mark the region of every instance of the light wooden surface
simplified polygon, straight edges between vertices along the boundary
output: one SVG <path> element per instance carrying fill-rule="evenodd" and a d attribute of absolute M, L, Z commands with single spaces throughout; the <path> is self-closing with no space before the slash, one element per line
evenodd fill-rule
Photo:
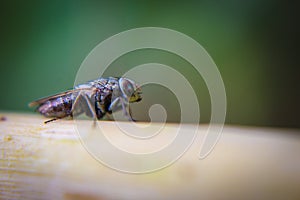
<path fill-rule="evenodd" d="M 197 158 L 204 135 L 204 130 L 207 126 L 202 124 L 196 140 L 188 151 L 173 165 L 153 173 L 135 175 L 118 172 L 103 165 L 93 158 L 82 145 L 74 127 L 74 122 L 70 120 L 62 120 L 47 124 L 43 124 L 44 118 L 37 115 L 5 113 L 0 114 L 0 135 L 1 141 L 0 146 L 1 150 L 0 163 L 0 199 L 300 199 L 300 134 L 299 130 L 225 126 L 222 136 L 212 153 L 202 161 Z M 112 122 L 100 122 L 103 127 L 110 128 Z M 165 129 L 172 131 L 173 124 L 168 124 Z M 184 125 L 187 130 L 189 125 Z"/>

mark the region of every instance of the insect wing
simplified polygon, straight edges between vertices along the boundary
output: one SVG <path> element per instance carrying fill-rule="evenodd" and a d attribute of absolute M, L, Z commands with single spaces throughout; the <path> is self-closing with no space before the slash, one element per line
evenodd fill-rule
<path fill-rule="evenodd" d="M 31 107 L 39 105 L 46 102 L 46 101 L 54 99 L 60 97 L 70 94 L 75 94 L 73 95 L 77 96 L 81 89 L 73 89 L 75 90 L 70 90 L 63 92 L 50 96 L 39 99 L 30 103 L 29 102 L 29 107 Z M 85 90 L 87 90 L 86 88 Z"/>

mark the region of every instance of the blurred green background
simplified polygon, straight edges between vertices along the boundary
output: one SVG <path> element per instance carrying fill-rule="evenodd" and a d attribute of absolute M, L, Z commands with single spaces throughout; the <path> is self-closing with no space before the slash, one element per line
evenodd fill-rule
<path fill-rule="evenodd" d="M 72 87 L 77 71 L 87 54 L 100 42 L 115 34 L 132 28 L 152 26 L 170 28 L 181 32 L 191 37 L 200 43 L 212 57 L 219 69 L 226 87 L 228 108 L 226 123 L 231 124 L 300 128 L 300 106 L 299 61 L 295 58 L 299 53 L 297 40 L 299 36 L 299 16 L 296 5 L 283 1 L 276 0 L 258 1 L 216 1 L 212 0 L 202 1 L 78 1 L 54 1 L 1 1 L 1 32 L 0 87 L 1 93 L 0 110 L 34 112 L 26 105 L 31 101 L 41 97 L 56 93 Z M 130 53 L 115 61 L 106 73 L 108 75 L 118 76 L 135 65 L 150 62 L 163 63 L 172 66 L 187 76 L 192 75 L 193 71 L 185 61 L 167 52 L 152 50 L 143 50 Z M 147 93 L 147 88 L 144 88 L 144 103 L 139 104 L 135 111 L 141 119 L 147 119 L 147 109 L 151 103 L 167 103 L 171 121 L 176 121 L 180 113 L 177 101 L 166 88 L 151 86 L 157 93 Z M 201 122 L 205 123 L 209 121 L 210 115 L 210 99 L 206 88 L 201 77 L 195 78 L 191 77 L 191 81 L 196 88 L 201 110 Z M 165 92 L 166 97 L 161 97 L 160 92 Z"/>

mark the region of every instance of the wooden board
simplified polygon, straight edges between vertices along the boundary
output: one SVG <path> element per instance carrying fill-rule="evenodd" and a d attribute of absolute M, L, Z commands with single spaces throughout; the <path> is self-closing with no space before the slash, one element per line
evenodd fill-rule
<path fill-rule="evenodd" d="M 43 124 L 44 118 L 38 115 L 6 113 L 2 112 L 0 116 L 0 136 L 1 140 L 0 173 L 0 199 L 300 199 L 300 130 L 277 129 L 234 126 L 225 126 L 222 137 L 210 155 L 202 160 L 198 159 L 199 150 L 204 138 L 207 125 L 201 125 L 197 138 L 189 150 L 176 162 L 170 166 L 152 173 L 142 174 L 133 174 L 123 173 L 112 169 L 102 164 L 93 157 L 83 146 L 76 131 L 74 121 L 68 120 L 60 120 L 47 124 Z M 111 131 L 114 139 L 120 138 L 111 127 L 113 122 L 99 122 L 101 126 Z M 166 124 L 165 129 L 171 133 L 175 124 Z M 187 124 L 182 127 L 187 130 L 192 126 Z M 117 141 L 121 144 L 123 140 Z"/>

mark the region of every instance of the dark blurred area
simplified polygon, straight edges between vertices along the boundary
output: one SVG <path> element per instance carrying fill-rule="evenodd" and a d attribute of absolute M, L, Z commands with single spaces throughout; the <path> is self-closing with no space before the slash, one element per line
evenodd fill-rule
<path fill-rule="evenodd" d="M 1 27 L 1 50 L 0 87 L 1 93 L 0 110 L 17 111 L 34 111 L 26 106 L 30 101 L 68 89 L 72 87 L 77 71 L 85 57 L 97 44 L 111 36 L 129 29 L 148 26 L 169 28 L 184 33 L 199 42 L 207 51 L 215 62 L 219 69 L 226 87 L 228 108 L 226 123 L 232 124 L 300 128 L 300 107 L 299 60 L 297 56 L 299 52 L 299 14 L 298 7 L 290 2 L 277 0 L 253 1 L 134 1 L 55 1 L 1 1 L 0 23 Z M 126 66 L 119 71 L 123 71 L 138 64 L 150 62 L 163 62 L 172 66 L 186 75 L 193 74 L 193 70 L 184 68 L 185 62 L 165 52 L 153 51 L 143 51 L 118 60 L 112 64 L 112 71 L 107 70 L 107 75 L 119 76 L 118 65 Z M 200 77 L 192 82 L 197 89 L 201 112 L 201 122 L 206 123 L 210 121 L 210 104 L 209 95 Z M 177 102 L 169 103 L 170 116 L 176 116 L 169 121 L 176 121 L 178 116 L 177 107 Z M 145 97 L 154 101 L 147 102 L 158 103 L 166 100 L 157 94 L 148 95 L 144 92 Z M 137 111 L 147 115 L 147 109 L 142 110 L 141 105 Z M 170 99 L 174 98 L 170 93 Z"/>

